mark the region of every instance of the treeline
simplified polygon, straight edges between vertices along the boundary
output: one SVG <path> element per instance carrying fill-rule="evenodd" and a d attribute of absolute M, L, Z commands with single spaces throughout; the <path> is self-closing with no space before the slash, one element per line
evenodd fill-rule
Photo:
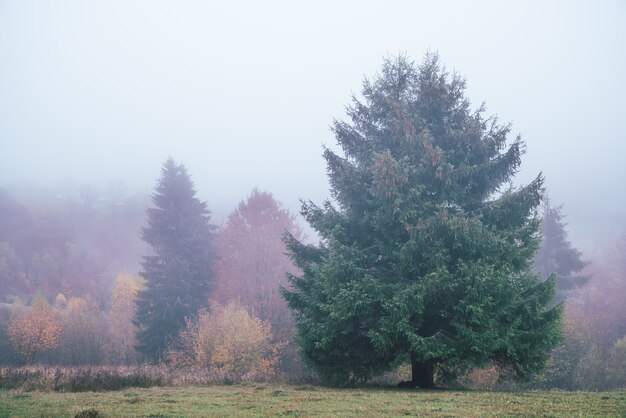
<path fill-rule="evenodd" d="M 128 365 L 140 363 L 143 359 L 135 349 L 135 331 L 132 321 L 134 316 L 136 295 L 144 285 L 144 280 L 140 277 L 121 273 L 115 280 L 112 291 L 112 295 L 107 307 L 89 294 L 82 297 L 71 297 L 67 298 L 60 294 L 51 302 L 42 297 L 36 297 L 29 306 L 18 302 L 4 305 L 0 313 L 0 360 L 4 364 L 30 364 L 39 363 L 63 365 Z"/>
<path fill-rule="evenodd" d="M 119 199 L 103 198 L 88 199 L 83 187 L 83 199 L 56 198 L 29 200 L 3 190 L 0 194 L 0 251 L 1 308 L 0 313 L 0 363 L 6 365 L 36 362 L 63 365 L 129 365 L 145 363 L 145 357 L 137 351 L 136 327 L 133 323 L 138 292 L 145 288 L 145 280 L 137 275 L 113 273 L 122 270 L 137 271 L 141 252 L 148 250 L 140 238 L 140 228 L 144 225 L 147 200 L 137 196 Z M 232 359 L 222 365 L 241 377 L 243 368 L 259 375 L 282 370 L 284 376 L 293 375 L 302 376 L 304 369 L 298 358 L 292 319 L 279 292 L 286 272 L 297 273 L 296 269 L 285 254 L 281 238 L 285 229 L 301 238 L 302 233 L 293 216 L 268 193 L 253 191 L 229 216 L 223 228 L 216 232 L 212 246 L 215 252 L 212 298 L 216 309 L 209 311 L 208 302 L 195 322 L 188 322 L 182 333 L 187 345 L 171 345 L 168 361 L 179 366 L 208 366 L 209 359 L 200 352 L 221 343 L 224 357 Z M 626 244 L 625 235 L 588 259 L 569 243 L 560 207 L 552 207 L 548 201 L 542 212 L 542 246 L 535 256 L 535 270 L 546 278 L 552 271 L 560 277 L 557 301 L 565 303 L 564 339 L 554 352 L 544 372 L 523 386 L 572 390 L 603 390 L 626 386 L 626 374 L 622 367 L 626 362 Z M 491 388 L 501 385 L 497 368 L 475 369 L 461 380 L 472 387 Z M 225 335 L 236 337 L 239 331 L 251 336 L 248 355 L 267 362 L 244 362 L 227 343 Z M 229 329 L 224 325 L 230 320 L 238 320 L 242 326 Z M 44 338 L 35 342 L 30 334 L 43 331 Z M 189 357 L 192 350 L 199 351 L 198 361 Z M 207 327 L 211 324 L 221 324 L 221 331 Z M 66 248 L 77 248 L 76 252 L 62 251 Z M 73 258 L 78 253 L 92 257 Z M 266 326 L 255 327 L 255 319 Z"/>
<path fill-rule="evenodd" d="M 200 280 L 206 281 L 208 291 L 204 293 L 198 288 L 190 289 L 201 301 L 196 309 L 184 311 L 167 338 L 157 358 L 153 360 L 141 346 L 136 334 L 146 327 L 137 320 L 139 293 L 148 294 L 149 284 L 144 278 L 119 271 L 145 272 L 145 261 L 154 258 L 158 245 L 151 247 L 144 242 L 149 223 L 148 201 L 137 197 L 116 199 L 98 197 L 93 199 L 53 197 L 47 200 L 27 200 L 3 190 L 0 206 L 4 221 L 1 225 L 0 247 L 5 249 L 0 258 L 1 287 L 0 292 L 0 363 L 13 365 L 40 363 L 64 365 L 129 365 L 154 360 L 181 366 L 206 366 L 211 362 L 199 352 L 210 347 L 221 354 L 213 359 L 214 368 L 228 376 L 242 377 L 241 368 L 255 370 L 254 376 L 274 376 L 280 372 L 298 375 L 304 372 L 296 351 L 294 325 L 279 289 L 286 284 L 285 274 L 298 272 L 285 253 L 281 238 L 287 232 L 301 239 L 303 234 L 294 217 L 269 193 L 255 190 L 232 211 L 221 229 L 209 228 L 207 241 L 210 263 L 199 275 Z M 169 277 L 169 293 L 180 299 L 177 292 L 186 291 L 183 277 Z M 62 250 L 71 247 L 91 256 L 69 261 L 71 253 Z M 159 295 L 158 303 L 171 311 L 166 295 Z M 154 322 L 155 329 L 167 329 L 166 322 L 161 318 Z M 51 261 L 45 265 L 37 264 L 42 257 Z M 245 342 L 238 345 L 233 336 Z M 238 325 L 234 328 L 227 327 L 234 322 Z"/>

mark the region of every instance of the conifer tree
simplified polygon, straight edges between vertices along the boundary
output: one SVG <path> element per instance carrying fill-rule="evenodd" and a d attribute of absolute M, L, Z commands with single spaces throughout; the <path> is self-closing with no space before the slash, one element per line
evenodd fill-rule
<path fill-rule="evenodd" d="M 303 274 L 289 277 L 290 289 L 282 289 L 298 326 L 298 339 L 304 359 L 323 379 L 335 384 L 348 384 L 365 380 L 408 360 L 412 367 L 411 386 L 433 387 L 435 373 L 450 375 L 470 367 L 496 363 L 520 377 L 541 368 L 560 335 L 561 306 L 549 306 L 554 294 L 555 278 L 543 282 L 531 271 L 532 257 L 538 245 L 539 222 L 536 213 L 542 194 L 542 176 L 522 188 L 506 187 L 520 166 L 524 145 L 519 136 L 507 146 L 510 125 L 499 125 L 495 118 L 485 118 L 483 106 L 473 111 L 464 95 L 465 81 L 456 74 L 450 75 L 440 66 L 437 55 L 428 54 L 420 67 L 403 57 L 386 60 L 378 77 L 364 83 L 361 100 L 354 98 L 347 112 L 352 122 L 336 121 L 332 127 L 344 156 L 325 148 L 324 152 L 333 200 L 320 205 L 304 201 L 301 213 L 322 238 L 319 245 L 306 245 L 289 236 L 285 238 L 290 255 Z"/>
<path fill-rule="evenodd" d="M 146 288 L 139 293 L 137 303 L 137 311 L 134 323 L 138 328 L 138 350 L 146 355 L 150 361 L 155 362 L 161 358 L 171 340 L 176 337 L 184 326 L 186 317 L 194 317 L 201 306 L 207 301 L 212 270 L 212 261 L 211 242 L 214 226 L 210 224 L 210 214 L 205 203 L 195 197 L 195 190 L 185 167 L 181 164 L 177 164 L 170 158 L 164 163 L 161 175 L 152 198 L 155 208 L 148 208 L 148 225 L 143 230 L 143 239 L 152 247 L 153 255 L 145 256 L 142 264 L 143 270 L 140 275 L 146 280 Z"/>
<path fill-rule="evenodd" d="M 563 220 L 562 206 L 552 206 L 546 197 L 543 206 L 543 213 L 541 227 L 541 246 L 534 257 L 534 267 L 539 276 L 545 278 L 552 274 L 557 274 L 557 300 L 562 301 L 567 297 L 568 293 L 588 282 L 589 276 L 582 274 L 582 270 L 587 264 L 581 259 L 582 253 L 573 247 L 567 236 L 566 225 Z"/>

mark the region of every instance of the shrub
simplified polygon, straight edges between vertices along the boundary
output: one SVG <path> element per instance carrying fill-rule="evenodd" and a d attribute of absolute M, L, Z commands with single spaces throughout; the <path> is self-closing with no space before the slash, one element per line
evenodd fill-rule
<path fill-rule="evenodd" d="M 224 380 L 223 376 L 198 368 L 173 368 L 160 365 L 158 366 L 86 366 L 72 367 L 58 366 L 54 367 L 46 366 L 0 367 L 0 390 L 7 389 L 69 392 L 118 390 L 131 387 L 172 386 L 205 385 L 218 383 Z"/>
<path fill-rule="evenodd" d="M 83 297 L 71 297 L 67 302 L 65 308 L 60 311 L 60 317 L 62 325 L 61 340 L 51 359 L 54 363 L 68 365 L 91 365 L 106 364 L 110 357 L 112 342 L 108 321 L 105 313 L 101 309 L 97 301 L 90 294 Z"/>
<path fill-rule="evenodd" d="M 282 344 L 271 344 L 272 336 L 270 324 L 250 315 L 247 310 L 233 302 L 223 306 L 213 301 L 210 305 L 210 311 L 201 309 L 197 323 L 187 321 L 187 328 L 181 333 L 179 343 L 180 349 L 170 351 L 168 357 L 173 364 L 180 365 L 194 364 L 232 381 L 253 380 L 261 380 L 269 378 L 275 374 L 278 361 L 278 357 Z"/>
<path fill-rule="evenodd" d="M 55 347 L 59 342 L 61 330 L 61 323 L 57 315 L 44 300 L 36 300 L 33 304 L 32 309 L 28 312 L 16 315 L 9 323 L 8 328 L 8 336 L 15 350 L 26 364 L 32 364 L 36 362 L 43 353 Z"/>
<path fill-rule="evenodd" d="M 14 389 L 71 392 L 119 390 L 128 387 L 147 387 L 171 384 L 174 380 L 165 368 L 150 367 L 60 367 L 38 366 L 0 368 L 0 389 Z"/>
<path fill-rule="evenodd" d="M 495 365 L 481 368 L 473 368 L 466 373 L 458 382 L 464 387 L 467 387 L 472 389 L 487 390 L 491 390 L 495 389 L 502 375 L 502 371 Z"/>
<path fill-rule="evenodd" d="M 97 410 L 93 408 L 83 410 L 76 414 L 74 418 L 100 418 L 104 416 Z"/>

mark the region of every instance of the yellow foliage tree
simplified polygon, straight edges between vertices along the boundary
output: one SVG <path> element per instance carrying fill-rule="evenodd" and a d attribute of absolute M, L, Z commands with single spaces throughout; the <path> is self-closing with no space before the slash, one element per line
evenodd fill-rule
<path fill-rule="evenodd" d="M 206 368 L 224 376 L 228 379 L 237 381 L 246 380 L 255 380 L 268 378 L 275 374 L 279 354 L 282 344 L 272 344 L 271 324 L 249 314 L 247 310 L 234 302 L 223 305 L 211 301 L 210 310 L 201 310 L 196 324 L 188 321 L 187 328 L 181 334 L 181 343 L 184 351 L 170 351 L 170 359 L 185 362 L 191 360 L 195 365 Z"/>
<path fill-rule="evenodd" d="M 123 273 L 117 276 L 112 292 L 112 303 L 109 315 L 111 326 L 111 333 L 113 349 L 113 362 L 119 364 L 127 364 L 139 362 L 140 357 L 135 348 L 137 344 L 135 335 L 136 329 L 132 322 L 135 313 L 137 296 L 140 290 L 145 289 L 145 280 L 141 277 Z"/>
<path fill-rule="evenodd" d="M 38 299 L 33 302 L 32 309 L 28 312 L 16 315 L 9 323 L 8 328 L 8 336 L 15 350 L 27 364 L 32 364 L 36 362 L 42 354 L 58 345 L 61 332 L 61 322 L 56 312 L 42 299 Z"/>
<path fill-rule="evenodd" d="M 57 354 L 57 362 L 68 365 L 89 365 L 104 364 L 108 362 L 111 342 L 110 333 L 104 312 L 100 308 L 99 304 L 91 295 L 87 294 L 83 297 L 72 297 L 67 301 L 65 309 L 61 310 L 62 331 L 61 340 Z"/>

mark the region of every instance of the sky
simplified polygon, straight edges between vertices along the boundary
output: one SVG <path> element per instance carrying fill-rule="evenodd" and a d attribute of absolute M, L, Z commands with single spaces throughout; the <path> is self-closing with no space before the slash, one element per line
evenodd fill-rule
<path fill-rule="evenodd" d="M 206 201 L 219 222 L 254 188 L 269 191 L 294 213 L 299 211 L 299 198 L 321 203 L 329 194 L 321 145 L 337 148 L 329 127 L 334 119 L 346 119 L 345 108 L 353 94 L 358 94 L 365 77 L 374 77 L 384 58 L 403 53 L 420 63 L 426 51 L 437 51 L 444 65 L 467 78 L 467 95 L 475 107 L 485 102 L 488 114 L 495 114 L 525 140 L 527 149 L 516 183 L 525 184 L 543 172 L 552 203 L 562 205 L 572 240 L 580 249 L 592 249 L 626 229 L 626 126 L 626 3 L 622 1 L 322 1 L 308 2 L 286 1 L 36 1 L 0 1 L 0 187 L 57 187 L 69 184 L 102 186 L 121 180 L 130 190 L 149 191 L 154 187 L 162 163 L 170 156 L 187 166 L 201 198 Z"/>

